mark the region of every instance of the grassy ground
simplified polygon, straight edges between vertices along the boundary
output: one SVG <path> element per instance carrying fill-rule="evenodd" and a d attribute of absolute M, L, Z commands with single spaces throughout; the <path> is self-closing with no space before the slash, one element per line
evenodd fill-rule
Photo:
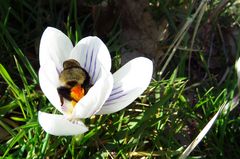
<path fill-rule="evenodd" d="M 197 2 L 193 1 L 166 1 L 160 0 L 150 1 L 152 4 L 150 10 L 157 21 L 165 16 L 169 24 L 168 36 L 159 43 L 165 53 L 153 79 L 150 85 L 143 95 L 125 109 L 117 113 L 101 116 L 94 116 L 86 121 L 91 130 L 82 136 L 66 137 L 57 137 L 46 134 L 38 124 L 37 115 L 37 110 L 55 111 L 39 88 L 37 73 L 39 68 L 38 59 L 38 47 L 40 38 L 43 31 L 47 26 L 53 26 L 65 32 L 75 42 L 87 35 L 96 35 L 91 16 L 91 8 L 97 1 L 87 1 L 87 5 L 81 7 L 76 0 L 66 1 L 36 1 L 24 0 L 20 1 L 0 0 L 0 108 L 0 155 L 4 158 L 142 158 L 178 158 L 215 114 L 222 104 L 230 101 L 238 94 L 236 73 L 234 69 L 234 63 L 239 54 L 239 35 L 240 10 L 238 1 L 218 0 Z M 227 111 L 219 116 L 215 123 L 208 133 L 188 157 L 193 158 L 238 158 L 240 154 L 240 128 L 239 107 L 231 111 Z M 120 25 L 103 38 L 110 49 L 114 61 L 114 70 L 119 67 L 118 60 L 121 55 L 121 47 L 123 46 L 115 36 L 121 29 Z"/>

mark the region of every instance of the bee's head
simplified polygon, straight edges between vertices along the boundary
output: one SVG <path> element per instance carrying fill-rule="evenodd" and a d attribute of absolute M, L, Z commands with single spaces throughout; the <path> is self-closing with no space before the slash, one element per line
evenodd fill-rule
<path fill-rule="evenodd" d="M 64 69 L 75 68 L 81 68 L 81 67 L 78 61 L 77 61 L 73 59 L 69 59 L 69 60 L 64 61 L 63 66 Z"/>

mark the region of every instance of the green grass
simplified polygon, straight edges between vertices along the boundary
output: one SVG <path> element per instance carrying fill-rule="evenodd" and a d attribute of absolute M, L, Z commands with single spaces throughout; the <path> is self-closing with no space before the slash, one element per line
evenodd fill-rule
<path fill-rule="evenodd" d="M 234 97 L 238 95 L 237 77 L 234 67 L 234 63 L 239 54 L 239 36 L 234 36 L 235 43 L 231 41 L 232 35 L 239 27 L 239 15 L 234 14 L 234 10 L 240 11 L 237 3 L 230 2 L 222 7 L 218 8 L 223 2 L 219 0 L 208 2 L 204 1 L 200 3 L 189 1 L 168 1 L 158 0 L 150 1 L 153 5 L 149 8 L 157 21 L 165 16 L 169 24 L 169 36 L 159 43 L 165 53 L 161 60 L 150 85 L 143 95 L 125 109 L 113 114 L 93 117 L 86 119 L 86 123 L 89 127 L 89 131 L 83 135 L 71 137 L 60 137 L 52 136 L 43 131 L 37 120 L 37 114 L 38 110 L 51 112 L 55 111 L 39 88 L 37 73 L 39 68 L 38 59 L 38 51 L 39 41 L 43 31 L 49 25 L 60 29 L 68 35 L 75 43 L 85 36 L 97 34 L 94 28 L 90 7 L 97 2 L 87 1 L 88 7 L 79 6 L 78 1 L 74 0 L 67 2 L 49 1 L 40 1 L 36 2 L 28 0 L 16 1 L 6 1 L 0 0 L 0 104 L 0 157 L 5 158 L 140 158 L 178 158 L 224 104 L 232 101 Z M 240 154 L 240 126 L 239 107 L 232 110 L 230 109 L 221 113 L 207 134 L 187 158 L 238 158 Z M 125 46 L 118 40 L 121 33 L 120 21 L 116 19 L 116 23 L 109 34 L 103 37 L 113 57 L 113 71 L 120 67 L 121 55 L 121 49 Z"/>

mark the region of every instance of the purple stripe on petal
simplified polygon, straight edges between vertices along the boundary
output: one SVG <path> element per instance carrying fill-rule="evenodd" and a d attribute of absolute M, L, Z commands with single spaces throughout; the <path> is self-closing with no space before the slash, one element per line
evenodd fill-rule
<path fill-rule="evenodd" d="M 117 104 L 119 102 L 107 102 L 103 104 L 105 105 L 103 106 L 108 106 L 113 104 Z"/>
<path fill-rule="evenodd" d="M 94 80 L 96 68 L 97 57 L 95 57 L 94 64 L 94 68 L 92 78 Z"/>
<path fill-rule="evenodd" d="M 104 105 L 106 105 L 104 106 L 110 105 L 116 102 L 113 101 L 123 97 L 127 95 L 127 93 L 124 94 L 122 94 L 118 96 L 113 97 L 115 98 L 110 98 L 106 101 Z"/>
<path fill-rule="evenodd" d="M 122 87 L 121 86 L 117 86 L 113 88 L 111 94 L 115 93 L 115 92 L 119 91 L 120 88 L 120 91 Z"/>
<path fill-rule="evenodd" d="M 60 69 L 56 67 L 56 72 L 57 70 L 58 76 L 61 72 Z"/>
<path fill-rule="evenodd" d="M 113 91 L 118 89 L 122 87 L 121 86 L 117 86 L 113 88 Z"/>
<path fill-rule="evenodd" d="M 92 78 L 92 83 L 94 84 L 97 80 L 100 74 L 100 71 L 102 70 L 99 70 L 95 80 Z"/>
<path fill-rule="evenodd" d="M 123 90 L 121 90 L 113 93 L 113 90 L 112 93 L 110 95 L 110 97 L 123 92 Z"/>
<path fill-rule="evenodd" d="M 92 70 L 92 64 L 93 56 L 94 48 L 91 53 L 90 60 L 89 70 L 89 74 L 91 74 Z"/>
<path fill-rule="evenodd" d="M 121 93 L 123 94 L 120 93 L 113 96 L 110 96 L 107 100 L 107 101 L 111 101 L 119 98 L 126 95 L 128 93 Z"/>
<path fill-rule="evenodd" d="M 85 62 L 84 67 L 86 70 L 88 58 L 88 51 L 85 56 Z"/>
<path fill-rule="evenodd" d="M 110 102 L 112 103 L 108 102 L 106 102 L 105 101 L 104 106 L 108 106 L 116 103 L 118 102 Z"/>

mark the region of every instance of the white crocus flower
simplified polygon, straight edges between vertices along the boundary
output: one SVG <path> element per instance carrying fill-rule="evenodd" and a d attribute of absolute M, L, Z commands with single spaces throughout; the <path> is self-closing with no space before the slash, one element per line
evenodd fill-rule
<path fill-rule="evenodd" d="M 116 112 L 126 107 L 138 97 L 146 89 L 150 82 L 153 69 L 152 61 L 143 57 L 133 59 L 113 74 L 110 73 L 111 65 L 111 58 L 108 50 L 104 43 L 97 37 L 88 37 L 84 38 L 74 47 L 68 37 L 60 31 L 49 26 L 44 32 L 41 39 L 39 55 L 40 59 L 39 80 L 41 88 L 43 92 L 54 107 L 63 114 L 51 114 L 39 111 L 38 116 L 39 123 L 47 133 L 58 136 L 65 135 L 74 135 L 81 134 L 89 130 L 88 129 L 81 120 L 96 114 L 107 114 Z M 63 69 L 63 62 L 70 59 L 73 59 L 79 62 L 82 68 L 84 68 L 88 73 L 90 77 L 90 81 L 92 85 L 85 96 L 78 101 L 73 107 L 71 103 L 64 99 L 64 104 L 62 105 L 57 89 L 60 85 L 59 78 L 60 73 Z M 71 113 L 65 111 L 64 106 L 72 107 Z"/>

